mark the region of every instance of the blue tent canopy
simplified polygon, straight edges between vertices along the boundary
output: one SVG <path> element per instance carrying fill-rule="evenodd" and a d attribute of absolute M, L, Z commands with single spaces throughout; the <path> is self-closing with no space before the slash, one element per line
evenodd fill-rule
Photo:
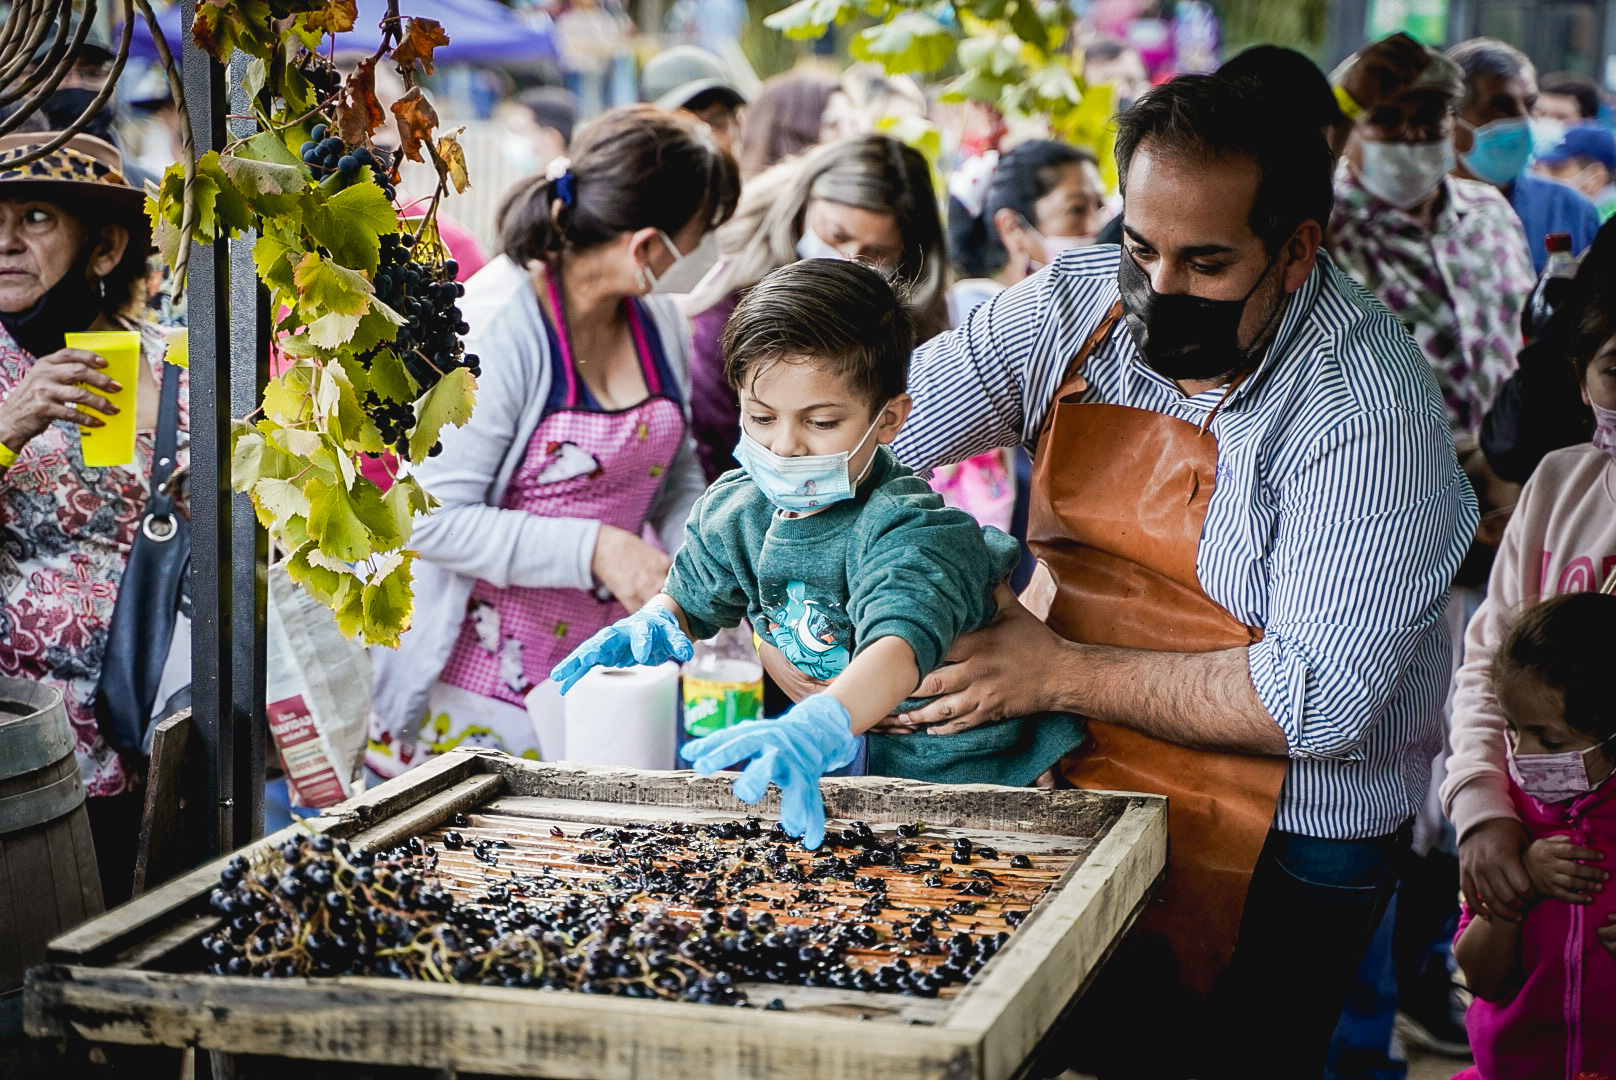
<path fill-rule="evenodd" d="M 554 34 L 533 28 L 497 0 L 431 0 L 430 4 L 408 0 L 400 5 L 401 15 L 429 17 L 441 23 L 451 42 L 436 52 L 437 63 L 520 67 L 559 59 Z M 354 30 L 336 35 L 338 52 L 373 52 L 380 39 L 379 23 L 388 9 L 385 0 L 359 0 L 359 18 Z M 158 15 L 158 21 L 171 48 L 178 57 L 182 45 L 181 6 L 176 3 Z M 131 43 L 131 56 L 156 60 L 155 45 L 145 19 L 137 19 Z"/>

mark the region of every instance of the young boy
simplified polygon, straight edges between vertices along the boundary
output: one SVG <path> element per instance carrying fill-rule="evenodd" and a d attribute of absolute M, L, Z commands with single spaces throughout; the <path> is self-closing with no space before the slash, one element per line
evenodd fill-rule
<path fill-rule="evenodd" d="M 814 849 L 825 835 L 818 778 L 854 759 L 860 735 L 893 712 L 921 704 L 906 701 L 924 676 L 943 662 L 956 637 L 986 625 L 995 613 L 994 591 L 1018 561 L 1015 540 L 950 507 L 887 450 L 913 407 L 905 386 L 914 336 L 906 309 L 882 273 L 855 262 L 815 259 L 774 270 L 741 300 L 725 329 L 726 377 L 741 399 L 742 433 L 736 456 L 743 468 L 720 477 L 696 503 L 663 591 L 641 610 L 586 641 L 551 674 L 566 690 L 591 668 L 689 659 L 691 637 L 706 638 L 745 619 L 804 673 L 831 684 L 774 720 L 745 722 L 687 745 L 682 752 L 704 774 L 753 758 L 734 788 L 749 803 L 762 798 L 771 779 L 782 788 L 782 824 Z M 871 735 L 869 772 L 932 781 L 1028 785 L 1083 740 L 1077 721 L 1062 713 L 992 723 L 957 735 Z"/>

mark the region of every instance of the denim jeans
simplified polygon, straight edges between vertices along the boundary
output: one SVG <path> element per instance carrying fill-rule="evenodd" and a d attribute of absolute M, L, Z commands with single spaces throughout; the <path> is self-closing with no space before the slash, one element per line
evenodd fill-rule
<path fill-rule="evenodd" d="M 1410 828 L 1406 825 L 1393 834 L 1364 840 L 1330 840 L 1271 830 L 1252 877 L 1234 957 L 1217 990 L 1216 1025 L 1220 1077 L 1316 1080 L 1323 1074 L 1328 1046 L 1361 957 L 1380 923 L 1397 884 L 1409 845 Z"/>

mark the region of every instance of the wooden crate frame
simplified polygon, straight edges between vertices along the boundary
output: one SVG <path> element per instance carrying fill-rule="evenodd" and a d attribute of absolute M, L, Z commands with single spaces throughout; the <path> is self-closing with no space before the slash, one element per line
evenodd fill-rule
<path fill-rule="evenodd" d="M 923 819 L 930 829 L 1043 834 L 1041 843 L 1084 852 L 988 965 L 950 1001 L 817 988 L 770 987 L 789 1010 L 734 1009 L 680 1002 L 374 978 L 250 979 L 160 969 L 221 921 L 207 908 L 207 896 L 229 856 L 205 865 L 52 941 L 46 966 L 29 972 L 24 1020 L 31 1035 L 138 1045 L 191 1046 L 231 1053 L 577 1080 L 1012 1080 L 1137 915 L 1166 864 L 1166 799 L 1141 794 L 944 785 L 870 777 L 823 783 L 830 818 L 892 823 Z M 486 750 L 460 749 L 327 812 L 306 827 L 373 847 L 391 845 L 501 796 L 529 805 L 564 800 L 569 819 L 617 823 L 676 813 L 682 820 L 734 820 L 748 813 L 777 814 L 777 793 L 758 808 L 744 807 L 730 793 L 730 778 L 527 762 Z M 260 852 L 305 828 L 296 824 L 243 850 Z"/>

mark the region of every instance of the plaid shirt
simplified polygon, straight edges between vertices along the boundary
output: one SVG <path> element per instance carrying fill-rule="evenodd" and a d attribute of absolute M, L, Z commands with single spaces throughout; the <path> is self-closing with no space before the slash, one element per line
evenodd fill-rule
<path fill-rule="evenodd" d="M 1448 177 L 1430 230 L 1403 211 L 1370 195 L 1346 167 L 1337 176 L 1330 235 L 1331 251 L 1340 267 L 1384 303 L 1408 327 L 1434 370 L 1454 432 L 1476 433 L 1498 387 L 1516 367 L 1516 352 L 1521 343 L 1520 314 L 1536 280 L 1520 222 L 1502 194 L 1486 184 Z"/>

